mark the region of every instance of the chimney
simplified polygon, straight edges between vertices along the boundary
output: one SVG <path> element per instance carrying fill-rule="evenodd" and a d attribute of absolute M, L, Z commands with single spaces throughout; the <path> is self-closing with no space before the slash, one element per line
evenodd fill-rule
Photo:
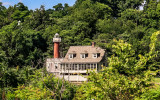
<path fill-rule="evenodd" d="M 54 36 L 53 40 L 54 44 L 54 58 L 59 58 L 60 57 L 59 54 L 59 43 L 61 42 L 61 38 L 60 38 L 58 33 L 57 32 Z"/>
<path fill-rule="evenodd" d="M 95 42 L 92 42 L 92 47 L 95 47 Z"/>

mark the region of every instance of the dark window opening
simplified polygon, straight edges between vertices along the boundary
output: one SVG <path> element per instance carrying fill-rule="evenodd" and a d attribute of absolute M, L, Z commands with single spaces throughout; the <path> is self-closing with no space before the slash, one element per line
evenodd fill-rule
<path fill-rule="evenodd" d="M 100 57 L 100 53 L 97 53 L 97 58 Z"/>
<path fill-rule="evenodd" d="M 55 66 L 55 70 L 56 69 L 59 67 Z"/>
<path fill-rule="evenodd" d="M 73 58 L 76 57 L 76 54 L 73 54 Z"/>
<path fill-rule="evenodd" d="M 85 57 L 88 57 L 88 54 L 85 54 Z"/>

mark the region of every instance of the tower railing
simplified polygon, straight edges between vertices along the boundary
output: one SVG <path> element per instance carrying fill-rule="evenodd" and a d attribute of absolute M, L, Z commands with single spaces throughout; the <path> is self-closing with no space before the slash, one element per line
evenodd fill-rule
<path fill-rule="evenodd" d="M 53 38 L 53 42 L 61 42 L 61 38 Z"/>

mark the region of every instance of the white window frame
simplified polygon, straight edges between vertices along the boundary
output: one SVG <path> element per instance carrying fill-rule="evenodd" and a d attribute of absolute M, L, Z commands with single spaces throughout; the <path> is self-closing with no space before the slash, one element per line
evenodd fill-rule
<path fill-rule="evenodd" d="M 93 53 L 92 56 L 93 58 L 97 58 L 97 53 Z"/>
<path fill-rule="evenodd" d="M 73 54 L 69 54 L 69 59 L 73 59 Z"/>
<path fill-rule="evenodd" d="M 82 59 L 86 58 L 86 54 L 84 53 L 82 53 L 81 56 Z"/>
<path fill-rule="evenodd" d="M 58 69 L 58 63 L 55 63 L 54 65 L 55 69 Z"/>
<path fill-rule="evenodd" d="M 50 66 L 50 63 L 47 63 L 47 67 L 49 70 Z"/>

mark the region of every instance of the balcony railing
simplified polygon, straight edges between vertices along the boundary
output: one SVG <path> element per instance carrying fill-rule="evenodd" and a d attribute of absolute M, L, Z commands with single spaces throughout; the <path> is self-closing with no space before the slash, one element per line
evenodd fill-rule
<path fill-rule="evenodd" d="M 53 38 L 53 42 L 61 42 L 61 38 Z"/>

